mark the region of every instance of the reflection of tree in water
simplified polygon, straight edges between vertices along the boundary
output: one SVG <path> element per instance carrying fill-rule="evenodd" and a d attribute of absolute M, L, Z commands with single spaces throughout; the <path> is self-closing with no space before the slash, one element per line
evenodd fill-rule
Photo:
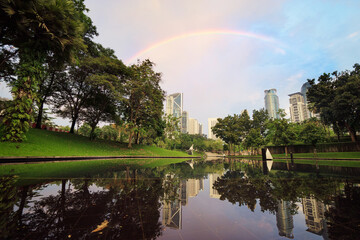
<path fill-rule="evenodd" d="M 347 239 L 351 240 L 360 238 L 360 186 L 354 186 L 353 183 L 346 182 L 343 193 L 338 195 L 339 196 L 334 197 L 334 205 L 330 207 L 328 211 L 325 215 L 327 219 L 328 223 L 328 231 L 330 239 L 343 240 Z"/>
<path fill-rule="evenodd" d="M 81 180 L 77 179 L 72 182 L 65 180 L 61 181 L 61 189 L 57 195 L 51 195 L 38 200 L 33 199 L 33 206 L 29 207 L 22 215 L 22 221 L 23 223 L 21 231 L 12 231 L 10 239 L 65 239 L 70 237 L 74 239 L 154 239 L 161 234 L 161 225 L 159 221 L 160 214 L 159 211 L 160 206 L 159 199 L 162 194 L 162 183 L 160 178 L 135 177 L 129 178 L 123 177 L 114 182 L 113 179 L 101 179 L 101 181 L 94 179 L 85 179 Z M 9 204 L 11 209 L 6 211 L 11 213 L 1 217 L 7 222 L 15 213 L 11 212 L 16 201 L 20 201 L 16 199 Z M 90 191 L 89 188 L 92 182 L 100 186 L 104 186 L 105 190 L 95 191 Z M 90 233 L 106 220 L 108 222 L 107 226 L 99 232 Z M 11 196 L 13 191 L 7 191 Z M 1 227 L 2 230 L 7 228 Z"/>

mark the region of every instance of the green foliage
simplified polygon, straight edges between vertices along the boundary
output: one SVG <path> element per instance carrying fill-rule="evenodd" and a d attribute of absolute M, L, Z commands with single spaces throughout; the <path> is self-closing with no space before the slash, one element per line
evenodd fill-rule
<path fill-rule="evenodd" d="M 12 52 L 12 56 L 7 58 L 7 64 L 12 58 L 15 71 L 16 78 L 4 78 L 10 81 L 14 98 L 13 105 L 7 109 L 4 119 L 5 129 L 2 140 L 18 142 L 23 141 L 30 124 L 33 101 L 35 100 L 40 78 L 43 72 L 43 65 L 46 61 L 46 57 L 50 56 L 57 61 L 65 59 L 71 59 L 73 48 L 85 48 L 81 38 L 82 30 L 82 24 L 79 20 L 79 16 L 72 1 L 48 1 L 44 0 L 34 1 L 15 1 L 1 1 L 0 16 L 0 44 L 1 48 L 7 47 L 17 49 Z"/>
<path fill-rule="evenodd" d="M 334 131 L 336 131 L 339 137 L 343 129 L 347 129 L 353 141 L 356 141 L 356 131 L 360 130 L 360 66 L 359 64 L 355 64 L 352 71 L 345 71 L 340 73 L 336 72 L 329 74 L 325 73 L 318 78 L 318 82 L 316 84 L 314 79 L 308 81 L 311 86 L 307 94 L 307 97 L 311 104 L 312 108 L 316 113 L 320 113 L 321 119 L 325 124 L 333 126 Z"/>
<path fill-rule="evenodd" d="M 154 67 L 154 63 L 147 59 L 142 62 L 138 62 L 138 64 L 131 66 L 131 70 L 130 77 L 126 79 L 124 83 L 120 86 L 123 94 L 123 97 L 121 103 L 121 109 L 123 120 L 128 124 L 129 132 L 129 136 L 128 147 L 131 148 L 135 131 L 141 129 L 149 129 L 151 128 L 160 129 L 163 124 L 161 124 L 162 116 L 163 102 L 165 93 L 161 88 L 159 84 L 161 80 L 161 74 L 154 72 L 153 67 Z"/>
<path fill-rule="evenodd" d="M 315 119 L 310 119 L 312 120 L 306 121 L 302 124 L 302 128 L 300 133 L 300 137 L 304 142 L 304 143 L 313 145 L 314 147 L 318 144 L 316 143 L 323 142 L 325 139 L 326 133 L 323 127 L 320 122 Z"/>

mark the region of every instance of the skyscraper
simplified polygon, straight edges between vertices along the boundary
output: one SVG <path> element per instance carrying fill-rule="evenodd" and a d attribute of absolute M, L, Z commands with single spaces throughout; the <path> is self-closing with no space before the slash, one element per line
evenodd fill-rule
<path fill-rule="evenodd" d="M 277 90 L 275 89 L 268 89 L 270 90 L 265 90 L 265 99 L 264 97 L 265 103 L 265 107 L 268 112 L 269 116 L 273 119 L 278 119 L 279 117 L 278 110 L 279 112 L 279 99 L 277 95 Z"/>
<path fill-rule="evenodd" d="M 288 95 L 290 98 L 289 103 L 290 101 L 290 118 L 292 122 L 301 122 L 309 118 L 307 108 L 304 99 L 303 94 L 299 92 Z"/>
<path fill-rule="evenodd" d="M 181 93 L 173 93 L 175 94 L 168 95 L 166 98 L 166 114 L 169 115 L 173 115 L 174 117 L 181 118 L 181 117 L 183 110 L 183 94 Z"/>
<path fill-rule="evenodd" d="M 208 118 L 208 139 L 212 139 L 214 140 L 218 139 L 214 134 L 211 129 L 214 125 L 215 126 L 218 121 L 217 122 L 217 118 Z"/>
<path fill-rule="evenodd" d="M 307 98 L 307 92 L 308 90 L 311 86 L 309 82 L 307 82 L 303 84 L 301 88 L 301 94 L 303 95 L 306 108 L 307 114 L 309 118 L 315 117 L 319 119 L 320 119 L 320 114 L 316 113 L 313 112 L 309 110 L 309 104 Z"/>
<path fill-rule="evenodd" d="M 199 125 L 198 120 L 193 118 L 189 118 L 188 133 L 191 134 L 199 134 Z"/>
<path fill-rule="evenodd" d="M 199 123 L 199 134 L 202 135 L 203 135 L 203 124 Z"/>
<path fill-rule="evenodd" d="M 183 111 L 182 113 L 181 122 L 181 133 L 187 133 L 188 131 L 189 120 L 189 116 L 187 111 Z"/>

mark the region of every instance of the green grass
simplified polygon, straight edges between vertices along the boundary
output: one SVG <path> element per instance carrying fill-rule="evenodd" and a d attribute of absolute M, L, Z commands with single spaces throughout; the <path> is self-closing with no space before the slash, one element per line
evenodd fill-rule
<path fill-rule="evenodd" d="M 133 149 L 128 149 L 126 144 L 122 144 L 112 141 L 100 140 L 90 141 L 87 137 L 66 133 L 53 132 L 44 130 L 34 129 L 30 129 L 27 135 L 27 140 L 21 143 L 0 142 L 0 156 L 137 156 L 148 156 L 189 157 L 187 153 L 180 151 L 173 151 L 152 146 L 140 145 L 133 145 Z"/>

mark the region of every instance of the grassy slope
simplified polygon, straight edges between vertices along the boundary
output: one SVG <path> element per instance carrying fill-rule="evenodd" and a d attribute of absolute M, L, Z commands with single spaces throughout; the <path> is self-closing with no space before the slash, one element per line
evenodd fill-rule
<path fill-rule="evenodd" d="M 135 155 L 146 156 L 181 156 L 188 157 L 189 155 L 180 151 L 173 151 L 151 146 L 139 145 L 134 145 L 133 149 L 128 149 L 126 144 L 122 144 L 110 141 L 100 140 L 91 141 L 86 137 L 65 133 L 54 132 L 36 129 L 30 129 L 27 135 L 27 140 L 21 143 L 0 142 L 0 156 L 119 156 L 131 156 Z"/>

